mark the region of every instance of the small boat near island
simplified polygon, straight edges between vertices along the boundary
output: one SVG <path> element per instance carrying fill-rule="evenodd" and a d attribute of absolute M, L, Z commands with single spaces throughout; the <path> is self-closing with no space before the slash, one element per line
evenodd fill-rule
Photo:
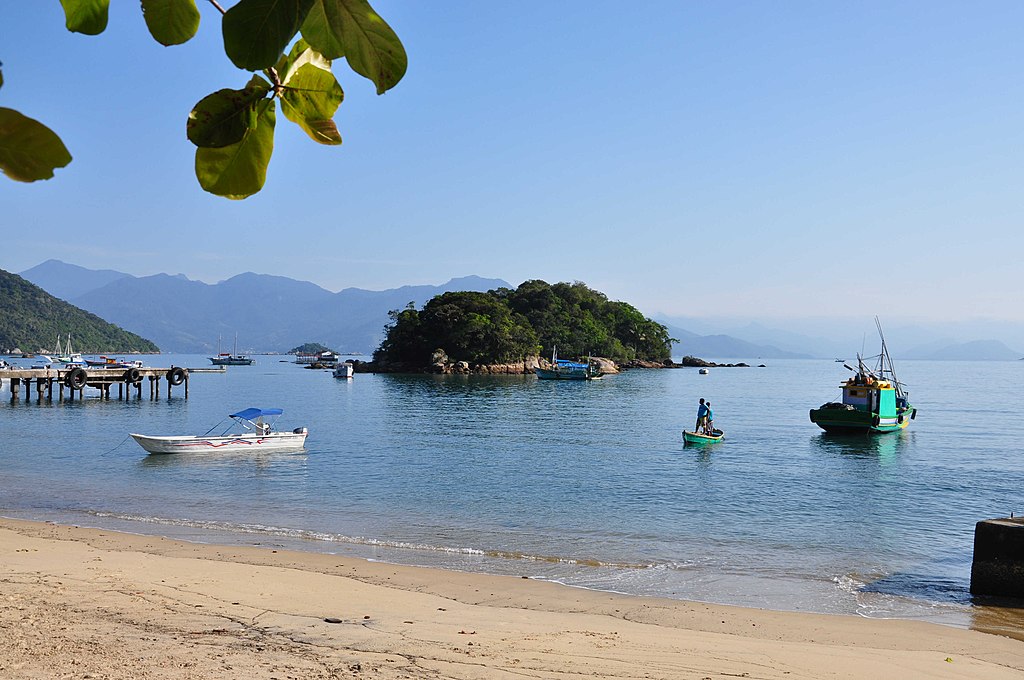
<path fill-rule="evenodd" d="M 555 350 L 553 348 L 551 364 L 547 367 L 535 367 L 535 373 L 539 379 L 552 380 L 589 380 L 600 379 L 603 375 L 603 371 L 597 366 L 590 362 L 575 362 L 558 358 Z"/>
<path fill-rule="evenodd" d="M 916 416 L 917 409 L 911 405 L 905 387 L 897 378 L 884 338 L 879 321 L 875 318 L 881 342 L 881 352 L 878 356 L 876 367 L 870 370 L 858 353 L 856 369 L 843 363 L 845 368 L 855 373 L 841 385 L 842 395 L 840 402 L 829 402 L 809 412 L 810 421 L 829 433 L 842 434 L 885 433 L 898 431 L 907 427 Z"/>
<path fill-rule="evenodd" d="M 724 432 L 719 429 L 714 429 L 711 435 L 689 431 L 682 431 L 683 439 L 685 444 L 708 444 L 721 441 L 724 437 Z"/>
<path fill-rule="evenodd" d="M 333 377 L 341 379 L 349 379 L 353 378 L 354 372 L 354 365 L 350 362 L 342 362 L 335 365 L 333 372 Z"/>
<path fill-rule="evenodd" d="M 288 432 L 275 431 L 272 423 L 265 418 L 282 415 L 283 410 L 278 408 L 262 409 L 253 407 L 229 415 L 230 423 L 220 435 L 209 436 L 220 424 L 216 425 L 203 435 L 156 436 L 131 433 L 131 437 L 149 454 L 170 454 L 192 452 L 294 452 L 302 450 L 308 434 L 307 428 L 300 427 Z"/>

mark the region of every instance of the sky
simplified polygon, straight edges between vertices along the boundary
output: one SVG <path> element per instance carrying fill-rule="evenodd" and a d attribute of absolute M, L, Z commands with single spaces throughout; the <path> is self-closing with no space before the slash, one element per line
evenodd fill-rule
<path fill-rule="evenodd" d="M 768 319 L 825 317 L 1024 322 L 1022 250 L 1024 245 L 1024 40 L 1024 2 L 581 2 L 373 2 L 407 47 L 410 67 L 403 81 L 383 96 L 340 61 L 334 67 L 347 96 L 336 118 L 344 145 L 319 147 L 280 114 L 266 188 L 246 201 L 231 201 L 203 193 L 193 174 L 194 148 L 185 137 L 186 114 L 201 97 L 221 88 L 240 88 L 250 79 L 224 56 L 217 11 L 204 1 L 199 36 L 182 47 L 164 48 L 148 37 L 137 2 L 114 1 L 108 30 L 96 38 L 66 32 L 59 2 L 0 2 L 1 105 L 42 121 L 60 133 L 75 159 L 52 180 L 22 185 L 0 177 L 0 268 L 18 273 L 50 258 L 141 276 L 165 272 L 213 283 L 247 271 L 311 281 L 330 290 L 442 283 L 455 276 L 581 281 L 650 315 Z"/>

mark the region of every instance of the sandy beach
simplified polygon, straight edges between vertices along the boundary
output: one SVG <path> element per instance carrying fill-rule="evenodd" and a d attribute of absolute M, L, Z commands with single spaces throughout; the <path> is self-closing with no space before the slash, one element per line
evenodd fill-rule
<path fill-rule="evenodd" d="M 594 592 L 524 578 L 498 577 L 383 564 L 319 554 L 185 543 L 161 538 L 8 519 L 0 520 L 0 552 L 3 556 L 0 595 L 0 678 L 518 678 L 928 678 L 1020 678 L 1024 672 L 1024 642 L 1001 636 L 922 623 L 768 611 Z"/>

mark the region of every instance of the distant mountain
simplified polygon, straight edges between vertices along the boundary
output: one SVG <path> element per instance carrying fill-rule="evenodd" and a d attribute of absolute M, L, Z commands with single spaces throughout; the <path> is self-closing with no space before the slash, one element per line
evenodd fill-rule
<path fill-rule="evenodd" d="M 54 296 L 68 301 L 92 291 L 103 287 L 119 279 L 132 277 L 127 274 L 112 270 L 92 270 L 55 259 L 51 259 L 20 273 L 21 277 L 38 286 Z"/>
<path fill-rule="evenodd" d="M 143 277 L 125 276 L 72 298 L 75 304 L 104 318 L 154 338 L 165 351 L 206 353 L 233 350 L 236 333 L 239 351 L 284 351 L 307 342 L 317 342 L 343 352 L 373 353 L 383 336 L 389 310 L 402 308 L 411 302 L 419 306 L 441 292 L 462 290 L 480 291 L 509 286 L 506 281 L 472 276 L 453 279 L 439 286 L 410 286 L 380 291 L 350 288 L 334 293 L 312 283 L 283 277 L 249 273 L 243 273 L 213 285 L 165 274 Z"/>
<path fill-rule="evenodd" d="M 872 318 L 803 318 L 776 321 L 785 325 L 785 329 L 773 328 L 765 323 L 735 318 L 720 318 L 716 319 L 661 316 L 658 320 L 671 326 L 687 328 L 703 336 L 729 335 L 757 345 L 774 347 L 784 351 L 817 358 L 837 357 L 851 359 L 858 353 L 868 356 L 879 354 L 880 342 Z M 894 359 L 979 359 L 998 360 L 1021 357 L 1020 353 L 1006 347 L 1024 347 L 1024 324 L 1010 321 L 936 322 L 898 323 L 894 320 L 891 324 L 882 319 L 887 345 Z M 977 341 L 978 336 L 998 339 Z"/>
<path fill-rule="evenodd" d="M 911 359 L 949 360 L 974 360 L 995 361 L 1016 360 L 1020 358 L 1020 353 L 1011 349 L 1001 342 L 996 340 L 981 340 L 971 342 L 945 345 L 939 347 L 929 346 L 919 347 L 906 353 L 903 357 Z"/>
<path fill-rule="evenodd" d="M 770 345 L 759 345 L 727 335 L 700 335 L 675 326 L 668 325 L 669 336 L 681 341 L 673 344 L 672 356 L 688 355 L 704 358 L 739 359 L 754 360 L 758 359 L 801 358 L 812 358 L 811 355 L 786 351 Z"/>
<path fill-rule="evenodd" d="M 0 270 L 0 350 L 7 351 L 17 348 L 27 352 L 53 352 L 59 336 L 66 343 L 67 334 L 71 334 L 74 350 L 85 353 L 101 353 L 152 352 L 159 351 L 157 346 L 145 339 L 107 322 L 97 316 L 55 297 L 18 275 Z"/>

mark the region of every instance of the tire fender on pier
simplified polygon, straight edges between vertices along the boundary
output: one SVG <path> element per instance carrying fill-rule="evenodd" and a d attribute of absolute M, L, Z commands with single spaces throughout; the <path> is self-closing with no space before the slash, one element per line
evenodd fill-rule
<path fill-rule="evenodd" d="M 173 367 L 167 371 L 166 378 L 169 384 L 173 386 L 181 385 L 186 380 L 186 372 L 180 367 Z"/>
<path fill-rule="evenodd" d="M 136 367 L 132 367 L 125 371 L 123 375 L 126 382 L 133 385 L 138 383 L 141 379 L 141 375 L 139 369 Z"/>
<path fill-rule="evenodd" d="M 86 370 L 80 367 L 76 367 L 66 374 L 64 381 L 66 386 L 73 389 L 81 389 L 86 385 L 87 375 Z"/>

